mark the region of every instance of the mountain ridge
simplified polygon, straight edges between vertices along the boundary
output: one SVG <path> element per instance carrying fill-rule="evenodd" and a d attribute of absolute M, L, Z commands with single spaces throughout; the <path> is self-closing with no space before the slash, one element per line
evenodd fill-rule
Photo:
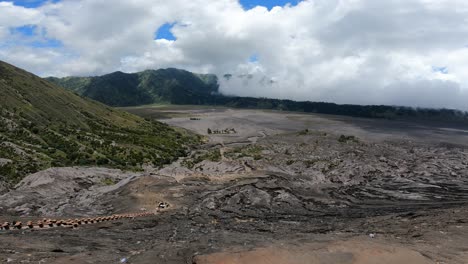
<path fill-rule="evenodd" d="M 365 105 L 339 104 L 327 102 L 296 101 L 284 99 L 233 96 L 220 94 L 219 90 L 218 77 L 212 74 L 195 74 L 182 69 L 168 68 L 169 69 L 150 70 L 134 73 L 115 72 L 101 76 L 87 77 L 73 77 L 57 78 L 51 77 L 47 79 L 79 94 L 112 106 L 122 107 L 155 104 L 194 105 L 205 105 L 224 106 L 236 108 L 265 109 L 314 113 L 338 115 L 371 118 L 377 118 L 418 121 L 428 121 L 447 122 L 468 124 L 468 113 L 460 110 L 450 109 L 415 108 L 411 107 L 383 105 Z M 228 81 L 234 77 L 252 79 L 252 75 L 238 75 L 226 74 L 221 77 Z"/>
<path fill-rule="evenodd" d="M 50 77 L 44 78 L 47 80 L 82 95 L 112 106 L 134 106 L 143 104 L 160 103 L 165 103 L 182 104 L 194 101 L 202 102 L 212 95 L 218 93 L 218 80 L 216 75 L 206 74 L 197 74 L 184 70 L 173 68 L 150 70 L 134 73 L 125 73 L 118 71 L 100 76 L 86 77 L 66 77 L 62 78 Z"/>

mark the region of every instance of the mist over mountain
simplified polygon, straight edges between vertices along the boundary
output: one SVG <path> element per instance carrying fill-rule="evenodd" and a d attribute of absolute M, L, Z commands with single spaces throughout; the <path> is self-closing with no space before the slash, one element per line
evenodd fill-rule
<path fill-rule="evenodd" d="M 256 90 L 252 90 L 253 96 L 237 96 L 222 90 L 223 85 L 255 86 L 264 89 L 274 89 L 278 81 L 265 75 L 243 74 L 225 74 L 219 77 L 213 74 L 197 74 L 184 70 L 169 68 L 168 69 L 150 70 L 134 73 L 115 72 L 101 76 L 89 77 L 70 77 L 60 78 L 50 77 L 46 79 L 73 91 L 79 94 L 112 106 L 138 106 L 152 104 L 199 105 L 211 105 L 232 107 L 237 108 L 266 109 L 329 114 L 360 117 L 395 119 L 461 122 L 468 122 L 468 113 L 453 109 L 417 108 L 403 106 L 381 105 L 365 105 L 339 104 L 327 102 L 313 102 L 301 100 L 296 101 L 285 99 L 267 98 L 255 93 Z"/>

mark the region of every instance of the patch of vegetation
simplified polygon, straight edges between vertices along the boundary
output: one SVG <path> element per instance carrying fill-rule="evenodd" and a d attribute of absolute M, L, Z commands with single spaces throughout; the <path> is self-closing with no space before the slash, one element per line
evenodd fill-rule
<path fill-rule="evenodd" d="M 259 160 L 263 158 L 262 153 L 264 149 L 260 146 L 256 145 L 249 145 L 251 146 L 243 147 L 239 147 L 235 148 L 232 150 L 225 153 L 226 156 L 230 158 L 235 159 L 246 157 L 251 157 L 255 159 L 255 160 Z"/>
<path fill-rule="evenodd" d="M 202 162 L 200 161 L 206 160 L 214 162 L 218 162 L 221 161 L 222 157 L 219 149 L 217 149 L 209 151 L 203 155 L 199 156 L 197 160 L 197 161 Z"/>
<path fill-rule="evenodd" d="M 359 142 L 359 140 L 354 136 L 339 135 L 341 136 L 338 139 L 338 140 L 340 143 L 355 142 Z"/>
<path fill-rule="evenodd" d="M 102 180 L 102 184 L 105 185 L 109 186 L 114 185 L 117 183 L 112 179 L 110 178 L 106 178 Z"/>
<path fill-rule="evenodd" d="M 185 159 L 181 162 L 181 165 L 190 169 L 191 169 L 196 165 L 203 161 L 221 162 L 222 158 L 221 153 L 219 149 L 214 149 L 204 152 L 197 152 L 193 154 L 189 157 Z"/>

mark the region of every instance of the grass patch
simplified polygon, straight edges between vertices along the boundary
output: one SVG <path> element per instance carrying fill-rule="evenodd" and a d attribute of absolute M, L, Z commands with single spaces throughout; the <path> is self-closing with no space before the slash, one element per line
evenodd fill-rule
<path fill-rule="evenodd" d="M 246 157 L 251 157 L 255 159 L 255 160 L 259 160 L 263 158 L 262 153 L 264 149 L 260 146 L 256 145 L 250 145 L 252 146 L 234 148 L 233 150 L 226 152 L 226 156 L 230 158 L 235 159 Z"/>
<path fill-rule="evenodd" d="M 192 156 L 185 159 L 181 162 L 181 165 L 190 169 L 191 169 L 196 165 L 202 162 L 203 161 L 220 162 L 222 159 L 221 153 L 219 149 L 215 149 L 204 152 L 191 154 L 193 155 Z"/>
<path fill-rule="evenodd" d="M 114 185 L 116 184 L 115 180 L 114 180 L 110 178 L 106 178 L 104 179 L 103 179 L 101 183 L 104 185 L 105 185 L 109 186 Z"/>

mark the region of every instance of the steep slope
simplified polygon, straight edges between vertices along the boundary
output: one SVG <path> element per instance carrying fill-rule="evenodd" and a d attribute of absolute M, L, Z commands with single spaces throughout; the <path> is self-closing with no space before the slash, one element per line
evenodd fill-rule
<path fill-rule="evenodd" d="M 184 70 L 169 68 L 170 69 L 148 70 L 132 74 L 117 72 L 101 76 L 93 77 L 74 77 L 56 78 L 52 77 L 46 78 L 47 80 L 71 90 L 79 94 L 112 106 L 131 106 L 155 103 L 166 103 L 181 104 L 206 103 L 210 96 L 218 91 L 217 77 L 214 75 L 195 74 Z"/>
<path fill-rule="evenodd" d="M 25 71 L 1 61 L 0 63 L 0 179 L 12 182 L 19 180 L 25 175 L 52 166 L 87 165 L 106 165 L 111 167 L 130 168 L 137 168 L 143 164 L 160 165 L 171 161 L 180 156 L 185 154 L 186 145 L 198 140 L 180 133 L 161 123 L 147 121 L 131 114 L 113 109 L 91 100 L 83 98 Z"/>

